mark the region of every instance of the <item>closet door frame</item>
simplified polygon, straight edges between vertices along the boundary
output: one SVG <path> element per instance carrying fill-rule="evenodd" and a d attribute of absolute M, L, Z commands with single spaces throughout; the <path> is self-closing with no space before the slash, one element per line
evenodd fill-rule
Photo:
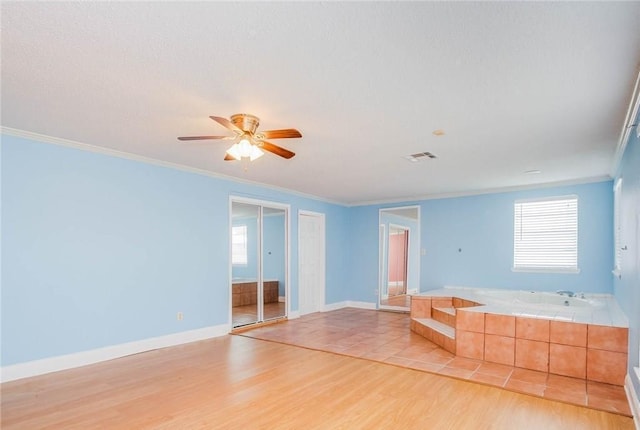
<path fill-rule="evenodd" d="M 289 204 L 282 203 L 230 194 L 228 208 L 228 257 L 229 261 L 228 268 L 228 289 L 229 293 L 228 308 L 228 318 L 230 330 L 234 330 L 233 319 L 233 307 L 232 303 L 233 289 L 232 238 L 233 214 L 233 203 L 238 203 L 254 205 L 259 207 L 258 231 L 259 231 L 258 262 L 258 271 L 257 278 L 258 290 L 258 321 L 252 324 L 258 324 L 264 322 L 263 301 L 263 258 L 262 254 L 263 250 L 263 208 L 270 208 L 283 210 L 285 217 L 284 239 L 285 245 L 285 313 L 284 318 L 291 314 L 290 269 L 290 236 L 291 225 L 290 218 L 291 209 Z"/>

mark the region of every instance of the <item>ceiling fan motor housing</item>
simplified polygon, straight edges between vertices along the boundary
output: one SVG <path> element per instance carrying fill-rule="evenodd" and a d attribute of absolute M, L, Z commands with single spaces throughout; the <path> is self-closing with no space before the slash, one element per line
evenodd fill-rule
<path fill-rule="evenodd" d="M 249 133 L 254 134 L 259 124 L 259 118 L 255 116 L 248 114 L 235 114 L 230 117 L 231 122 L 239 128 L 244 131 Z"/>

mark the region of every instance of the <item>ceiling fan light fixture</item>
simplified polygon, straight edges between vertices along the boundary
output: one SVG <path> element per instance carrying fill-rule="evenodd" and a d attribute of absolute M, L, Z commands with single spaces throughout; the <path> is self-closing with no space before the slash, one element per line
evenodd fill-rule
<path fill-rule="evenodd" d="M 240 152 L 240 148 L 238 143 L 234 143 L 226 152 L 228 155 L 239 161 L 242 158 Z"/>
<path fill-rule="evenodd" d="M 239 142 L 233 144 L 226 152 L 230 156 L 239 161 L 243 158 L 248 158 L 253 161 L 261 157 L 264 153 L 261 149 L 251 143 L 245 135 Z"/>
<path fill-rule="evenodd" d="M 256 132 L 259 122 L 258 117 L 247 114 L 237 114 L 231 116 L 231 120 L 213 115 L 208 117 L 236 135 L 232 136 L 180 136 L 177 140 L 184 141 L 207 140 L 234 140 L 235 143 L 227 150 L 224 159 L 226 161 L 237 160 L 249 160 L 253 161 L 265 154 L 265 151 L 287 159 L 294 157 L 295 153 L 287 149 L 274 144 L 268 141 L 272 139 L 301 138 L 302 134 L 296 129 L 290 128 L 284 129 L 266 130 L 259 133 Z"/>
<path fill-rule="evenodd" d="M 253 161 L 261 157 L 264 153 L 261 149 L 254 145 L 251 145 L 251 152 L 249 156 L 251 161 Z"/>

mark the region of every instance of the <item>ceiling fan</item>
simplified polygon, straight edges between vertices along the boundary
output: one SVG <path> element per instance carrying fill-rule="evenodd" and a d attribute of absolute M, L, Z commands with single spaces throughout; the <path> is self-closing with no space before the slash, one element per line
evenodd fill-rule
<path fill-rule="evenodd" d="M 267 131 L 256 132 L 259 124 L 259 118 L 249 114 L 235 114 L 230 117 L 230 120 L 222 117 L 210 116 L 210 118 L 234 133 L 234 136 L 191 136 L 177 137 L 181 141 L 206 140 L 234 140 L 235 142 L 226 152 L 224 160 L 227 161 L 244 159 L 248 158 L 252 161 L 262 156 L 266 150 L 267 151 L 287 159 L 291 158 L 296 154 L 286 149 L 269 142 L 265 139 L 298 138 L 302 137 L 301 133 L 295 129 L 265 130 Z"/>

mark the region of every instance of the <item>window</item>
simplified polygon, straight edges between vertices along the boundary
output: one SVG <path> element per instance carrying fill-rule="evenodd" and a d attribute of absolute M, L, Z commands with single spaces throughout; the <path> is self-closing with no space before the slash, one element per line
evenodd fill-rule
<path fill-rule="evenodd" d="M 519 200 L 514 203 L 514 262 L 513 271 L 533 271 L 578 273 L 577 256 L 578 222 L 577 212 L 578 208 L 577 196 L 565 196 L 538 200 Z"/>
<path fill-rule="evenodd" d="M 238 226 L 232 226 L 232 265 L 245 265 L 248 263 L 247 252 L 247 225 L 242 225 Z"/>
<path fill-rule="evenodd" d="M 621 217 L 622 179 L 621 177 L 616 180 L 614 187 L 614 263 L 613 274 L 620 279 L 621 275 L 622 245 L 621 240 Z"/>

